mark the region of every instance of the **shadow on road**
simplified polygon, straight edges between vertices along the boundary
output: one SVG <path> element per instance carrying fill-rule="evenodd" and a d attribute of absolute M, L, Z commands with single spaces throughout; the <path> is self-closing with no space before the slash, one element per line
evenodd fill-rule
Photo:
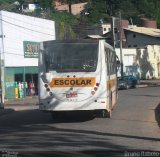
<path fill-rule="evenodd" d="M 129 150 L 130 148 L 119 144 L 115 144 L 111 139 L 118 138 L 131 140 L 134 139 L 150 141 L 160 141 L 160 138 L 145 137 L 135 136 L 134 135 L 116 134 L 111 132 L 101 131 L 87 130 L 82 128 L 78 129 L 79 128 L 74 128 L 74 124 L 72 125 L 68 124 L 63 126 L 64 125 L 54 125 L 54 123 L 59 123 L 63 122 L 67 123 L 88 121 L 92 119 L 90 116 L 80 115 L 79 114 L 70 116 L 66 116 L 64 120 L 58 118 L 53 120 L 51 115 L 47 113 L 44 113 L 38 110 L 29 110 L 25 111 L 12 112 L 11 114 L 5 115 L 0 117 L 0 137 L 1 141 L 0 144 L 1 148 L 7 148 L 13 150 L 19 149 L 20 150 L 29 149 L 25 152 L 17 152 L 23 156 L 32 156 L 36 157 L 40 156 L 53 156 L 54 154 L 58 157 L 62 156 L 66 157 L 73 156 L 91 157 L 102 156 L 124 156 L 125 150 Z M 45 152 L 45 150 L 54 150 L 59 149 L 64 150 L 71 148 L 73 153 L 57 152 Z M 40 150 L 44 150 L 43 152 L 29 152 L 31 148 L 39 149 Z M 89 149 L 96 150 L 88 152 L 82 150 Z M 83 149 L 79 151 L 76 152 L 77 149 Z M 105 151 L 95 151 L 99 149 Z M 112 150 L 107 152 L 106 150 Z"/>
<path fill-rule="evenodd" d="M 159 95 L 155 95 L 147 94 L 140 94 L 142 95 L 136 94 L 126 94 L 129 95 L 141 97 L 159 97 Z"/>
<path fill-rule="evenodd" d="M 15 111 L 12 109 L 0 109 L 0 117 L 5 115 L 13 113 Z"/>
<path fill-rule="evenodd" d="M 160 128 L 160 102 L 159 104 L 156 108 L 155 110 L 155 114 L 156 120 Z"/>
<path fill-rule="evenodd" d="M 26 125 L 41 124 L 65 123 L 82 122 L 88 121 L 94 119 L 94 115 L 93 114 L 89 114 L 77 112 L 72 112 L 68 114 L 66 114 L 64 113 L 51 115 L 51 113 L 47 112 L 43 112 L 39 110 L 31 110 L 15 111 L 11 109 L 4 109 L 3 112 L 0 112 L 0 128 L 4 126 L 7 127 L 7 126 L 12 127 L 22 126 Z"/>
<path fill-rule="evenodd" d="M 107 150 L 109 151 L 97 150 L 98 151 L 94 150 L 89 150 L 87 151 L 76 151 L 78 152 L 72 151 L 70 152 L 66 151 L 62 152 L 64 151 L 50 151 L 36 152 L 38 153 L 32 152 L 26 152 L 25 153 L 23 152 L 19 154 L 22 155 L 24 154 L 27 157 L 28 157 L 29 154 L 29 157 L 124 157 L 125 153 L 125 151 L 115 151 L 109 150 L 111 151 Z"/>
<path fill-rule="evenodd" d="M 124 151 L 116 151 L 112 150 L 108 151 L 99 150 L 95 151 L 97 150 L 89 150 L 85 151 L 69 151 L 71 152 L 67 151 L 40 151 L 36 152 L 32 151 L 34 152 L 29 151 L 25 152 L 22 151 L 18 152 L 11 152 L 12 154 L 10 155 L 18 154 L 18 156 L 23 157 L 124 157 L 124 155 L 128 152 Z M 0 156 L 1 154 L 2 153 L 2 156 L 8 156 L 9 152 L 7 155 L 7 153 L 5 154 L 2 152 L 0 152 Z M 133 151 L 132 149 L 131 151 Z"/>

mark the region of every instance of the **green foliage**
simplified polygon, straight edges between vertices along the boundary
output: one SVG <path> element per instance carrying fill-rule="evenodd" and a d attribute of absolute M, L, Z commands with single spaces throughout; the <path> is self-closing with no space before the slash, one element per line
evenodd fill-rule
<path fill-rule="evenodd" d="M 77 23 L 77 19 L 75 18 L 76 17 L 66 12 L 64 12 L 52 11 L 49 16 L 49 18 L 55 21 L 56 22 L 57 38 L 60 39 L 66 39 L 71 38 L 71 39 L 75 37 L 75 33 L 72 28 L 71 26 Z"/>
<path fill-rule="evenodd" d="M 158 25 L 160 28 L 160 0 L 58 0 L 62 2 L 67 2 L 73 4 L 75 3 L 88 2 L 88 4 L 86 7 L 86 11 L 90 12 L 88 13 L 90 14 L 85 14 L 73 16 L 66 12 L 59 12 L 54 10 L 53 5 L 55 1 L 56 0 L 35 0 L 35 2 L 38 2 L 42 8 L 46 9 L 45 18 L 48 18 L 54 20 L 61 25 L 62 28 L 70 25 L 70 26 L 74 25 L 78 23 L 92 24 L 92 25 L 100 23 L 100 21 L 107 22 L 109 22 L 110 18 L 110 15 L 114 16 L 118 16 L 120 10 L 123 19 L 128 19 L 128 20 L 132 19 L 133 23 L 134 24 L 138 24 L 140 18 L 146 18 L 153 19 L 157 20 Z M 16 0 L 0 0 L 0 6 L 7 6 L 9 9 L 8 5 L 16 1 Z M 36 16 L 38 13 L 40 17 L 41 16 L 40 12 L 36 12 Z M 26 0 L 18 0 L 21 3 Z"/>
<path fill-rule="evenodd" d="M 52 8 L 52 6 L 53 0 L 38 0 L 35 2 L 38 2 L 40 4 L 41 8 Z"/>
<path fill-rule="evenodd" d="M 106 12 L 106 8 L 105 1 L 103 0 L 100 1 L 97 0 L 93 1 L 92 2 L 90 1 L 89 5 L 87 7 L 90 9 L 88 17 L 87 15 L 86 17 L 89 22 L 90 23 L 94 23 L 92 24 L 96 23 L 100 23 L 100 20 L 103 20 L 105 22 L 107 21 L 109 17 Z"/>
<path fill-rule="evenodd" d="M 13 0 L 0 0 L 0 5 L 4 4 L 13 3 L 15 1 Z"/>
<path fill-rule="evenodd" d="M 131 17 L 133 19 L 133 23 L 136 24 L 137 24 L 139 19 L 142 18 L 147 18 L 157 20 L 158 26 L 160 26 L 160 1 L 158 0 L 119 0 L 119 4 L 117 5 L 114 3 L 111 4 L 113 9 L 114 14 L 115 16 L 118 11 L 121 11 L 122 15 L 122 18 L 128 19 L 128 21 Z"/>

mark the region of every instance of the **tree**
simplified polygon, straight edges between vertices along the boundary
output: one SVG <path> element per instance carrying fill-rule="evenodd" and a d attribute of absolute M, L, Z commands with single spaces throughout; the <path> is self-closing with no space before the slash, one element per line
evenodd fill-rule
<path fill-rule="evenodd" d="M 83 23 L 98 24 L 100 21 L 107 22 L 109 21 L 110 16 L 118 16 L 119 11 L 121 11 L 122 17 L 123 18 L 128 20 L 132 18 L 134 24 L 138 24 L 139 20 L 139 19 L 143 17 L 157 20 L 158 25 L 160 28 L 160 0 L 58 0 L 61 2 L 67 4 L 72 4 L 84 2 L 88 2 L 88 4 L 86 7 L 86 11 L 90 14 L 87 14 L 77 15 L 73 17 L 69 16 L 70 20 L 67 21 L 69 21 L 75 19 L 79 20 Z M 40 4 L 41 8 L 42 8 L 48 12 L 49 11 L 53 12 L 56 14 L 58 14 L 54 12 L 54 2 L 57 0 L 31 0 L 33 1 Z M 0 0 L 0 5 L 1 9 L 6 8 L 10 9 L 12 7 L 10 5 L 16 1 L 16 0 L 4 0 Z M 17 1 L 21 2 L 19 3 L 21 4 L 27 0 L 17 0 Z M 63 16 L 65 15 L 61 14 L 57 16 Z"/>
<path fill-rule="evenodd" d="M 107 5 L 111 10 L 113 14 L 117 16 L 117 14 L 120 10 L 122 14 L 122 18 L 128 19 L 128 21 L 131 17 L 133 21 L 133 23 L 138 24 L 140 18 L 147 18 L 156 20 L 158 24 L 159 27 L 160 25 L 160 1 L 158 0 L 106 0 L 107 4 Z"/>
<path fill-rule="evenodd" d="M 109 18 L 109 16 L 106 11 L 106 9 L 105 0 L 100 0 L 102 1 L 96 0 L 90 0 L 89 2 L 88 0 L 88 5 L 86 7 L 87 10 L 89 10 L 89 14 L 83 18 L 86 19 L 87 19 L 88 23 L 97 24 L 95 23 L 100 23 L 100 21 L 102 21 L 107 22 Z"/>
<path fill-rule="evenodd" d="M 77 20 L 74 15 L 72 15 L 66 12 L 62 12 L 54 11 L 50 13 L 50 19 L 54 20 L 56 22 L 56 26 L 57 38 L 60 39 L 70 39 L 75 38 L 75 33 L 71 26 L 77 23 Z"/>
<path fill-rule="evenodd" d="M 40 4 L 41 8 L 46 9 L 53 8 L 53 0 L 38 0 L 36 1 Z"/>

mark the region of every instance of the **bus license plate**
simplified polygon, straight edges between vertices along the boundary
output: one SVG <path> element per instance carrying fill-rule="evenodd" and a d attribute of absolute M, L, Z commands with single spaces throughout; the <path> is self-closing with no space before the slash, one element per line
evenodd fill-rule
<path fill-rule="evenodd" d="M 66 94 L 66 98 L 71 98 L 78 97 L 78 94 L 74 92 L 75 93 L 68 93 Z"/>

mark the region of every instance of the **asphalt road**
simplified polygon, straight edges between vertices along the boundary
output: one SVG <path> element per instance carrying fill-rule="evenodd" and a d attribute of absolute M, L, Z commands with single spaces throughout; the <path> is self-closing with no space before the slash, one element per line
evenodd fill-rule
<path fill-rule="evenodd" d="M 91 116 L 85 116 L 82 114 L 77 114 L 73 116 L 62 119 L 52 119 L 51 115 L 47 113 L 44 113 L 38 110 L 32 110 L 16 111 L 8 110 L 8 112 L 0 115 L 0 150 L 4 153 L 17 153 L 16 156 L 53 156 L 53 150 L 56 156 L 102 156 L 111 156 L 110 153 L 115 156 L 129 156 L 131 155 L 126 153 L 139 153 L 138 155 L 144 156 L 146 152 L 155 153 L 154 156 L 160 155 L 160 131 L 155 116 L 155 110 L 160 101 L 160 87 L 149 87 L 145 88 L 139 88 L 119 91 L 119 98 L 118 103 L 113 112 L 111 119 L 99 118 L 94 118 Z"/>

